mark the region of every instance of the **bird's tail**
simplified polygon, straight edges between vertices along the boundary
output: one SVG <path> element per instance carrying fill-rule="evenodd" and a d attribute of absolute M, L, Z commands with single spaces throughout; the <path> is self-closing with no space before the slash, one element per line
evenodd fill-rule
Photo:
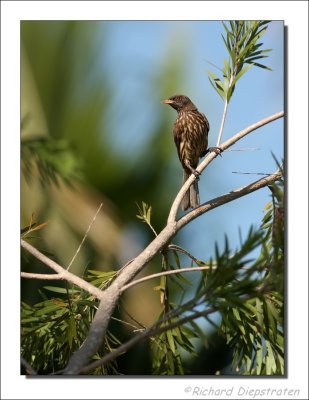
<path fill-rule="evenodd" d="M 182 201 L 182 207 L 183 211 L 187 210 L 189 208 L 194 208 L 198 206 L 199 206 L 200 202 L 198 184 L 197 180 L 195 180 L 186 193 Z M 183 178 L 183 184 L 184 184 L 191 174 L 184 171 Z"/>

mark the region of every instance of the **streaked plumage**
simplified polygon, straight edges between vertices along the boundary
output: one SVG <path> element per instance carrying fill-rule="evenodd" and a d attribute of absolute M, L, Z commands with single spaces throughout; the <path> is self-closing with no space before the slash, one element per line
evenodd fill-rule
<path fill-rule="evenodd" d="M 174 139 L 177 149 L 178 155 L 184 171 L 183 184 L 193 172 L 196 174 L 195 168 L 198 166 L 199 158 L 204 156 L 207 152 L 208 141 L 209 123 L 205 115 L 199 112 L 197 108 L 187 96 L 181 95 L 175 95 L 166 100 L 163 101 L 164 104 L 168 104 L 178 112 L 178 116 L 173 127 L 173 133 Z M 197 207 L 200 203 L 198 187 L 198 183 L 196 179 L 186 194 L 183 200 L 182 205 L 183 210 Z"/>

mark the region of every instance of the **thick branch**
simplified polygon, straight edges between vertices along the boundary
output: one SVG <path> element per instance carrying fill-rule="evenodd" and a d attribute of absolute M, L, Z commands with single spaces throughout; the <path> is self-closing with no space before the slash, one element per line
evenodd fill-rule
<path fill-rule="evenodd" d="M 22 239 L 21 242 L 21 246 L 43 263 L 55 271 L 63 277 L 61 278 L 68 281 L 85 290 L 99 299 L 101 299 L 103 292 L 98 288 L 66 270 L 61 266 L 46 256 L 27 242 Z"/>

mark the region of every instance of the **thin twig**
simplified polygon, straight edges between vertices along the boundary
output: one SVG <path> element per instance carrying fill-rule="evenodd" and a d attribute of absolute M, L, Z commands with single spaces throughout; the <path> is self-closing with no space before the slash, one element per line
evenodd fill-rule
<path fill-rule="evenodd" d="M 199 260 L 186 250 L 182 248 L 181 247 L 174 244 L 170 244 L 168 247 L 169 251 L 170 250 L 176 251 L 182 253 L 186 255 L 191 259 L 198 265 L 202 263 L 201 260 Z"/>
<path fill-rule="evenodd" d="M 202 266 L 200 267 L 193 267 L 183 268 L 175 270 L 170 270 L 162 272 L 149 275 L 131 282 L 121 288 L 121 293 L 122 293 L 126 290 L 136 285 L 155 278 L 170 275 L 188 272 L 200 271 L 204 270 L 208 270 L 214 267 L 210 266 Z"/>
<path fill-rule="evenodd" d="M 228 103 L 227 97 L 226 96 L 224 103 L 224 108 L 221 123 L 218 135 L 217 143 L 216 146 L 219 147 L 221 140 L 222 135 L 225 122 L 227 113 Z M 231 75 L 228 88 L 230 88 L 234 78 L 234 76 L 232 73 Z"/>
<path fill-rule="evenodd" d="M 79 246 L 69 264 L 67 268 L 68 271 L 76 258 L 81 249 L 81 248 L 87 237 L 92 226 L 95 221 L 97 216 L 101 209 L 103 205 L 103 203 L 101 203 L 98 208 L 92 220 L 89 225 L 81 242 Z"/>
<path fill-rule="evenodd" d="M 134 331 L 139 331 L 143 328 L 138 328 L 134 325 L 126 321 L 119 319 L 115 317 L 111 317 L 112 320 L 119 322 L 130 327 L 134 329 Z"/>
<path fill-rule="evenodd" d="M 225 98 L 224 107 L 224 108 L 221 122 L 219 132 L 217 141 L 216 146 L 218 147 L 220 144 L 221 139 L 225 122 L 227 113 L 228 103 L 226 99 Z"/>
<path fill-rule="evenodd" d="M 269 176 L 272 174 L 270 173 L 266 173 L 250 172 L 240 172 L 232 171 L 233 174 L 243 174 L 254 175 L 258 175 Z"/>
<path fill-rule="evenodd" d="M 137 329 L 139 330 L 146 329 L 146 326 L 139 321 L 131 315 L 131 313 L 127 310 L 125 304 L 124 306 L 124 301 L 122 301 L 121 304 L 121 308 L 122 312 L 126 314 L 128 317 L 129 318 L 138 325 L 141 327 L 139 328 Z"/>
<path fill-rule="evenodd" d="M 257 147 L 248 148 L 250 147 L 247 148 L 233 149 L 226 150 L 226 152 L 234 152 L 249 151 L 256 151 L 261 149 Z"/>
<path fill-rule="evenodd" d="M 125 264 L 117 271 L 117 275 L 119 275 L 127 266 L 133 262 L 135 258 L 134 258 L 130 260 Z"/>

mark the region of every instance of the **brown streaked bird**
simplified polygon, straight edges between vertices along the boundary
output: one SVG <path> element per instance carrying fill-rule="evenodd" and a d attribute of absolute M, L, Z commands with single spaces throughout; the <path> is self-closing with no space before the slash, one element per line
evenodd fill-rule
<path fill-rule="evenodd" d="M 203 113 L 199 112 L 197 108 L 187 96 L 183 95 L 175 95 L 166 100 L 163 101 L 164 104 L 168 104 L 178 112 L 178 116 L 173 127 L 173 134 L 179 158 L 183 168 L 183 184 L 193 172 L 198 177 L 199 174 L 196 168 L 198 166 L 199 158 L 205 156 L 207 152 L 208 142 L 209 123 L 206 117 Z M 200 203 L 197 178 L 190 187 L 183 199 L 182 204 L 182 208 L 185 212 L 188 208 L 196 208 Z"/>

